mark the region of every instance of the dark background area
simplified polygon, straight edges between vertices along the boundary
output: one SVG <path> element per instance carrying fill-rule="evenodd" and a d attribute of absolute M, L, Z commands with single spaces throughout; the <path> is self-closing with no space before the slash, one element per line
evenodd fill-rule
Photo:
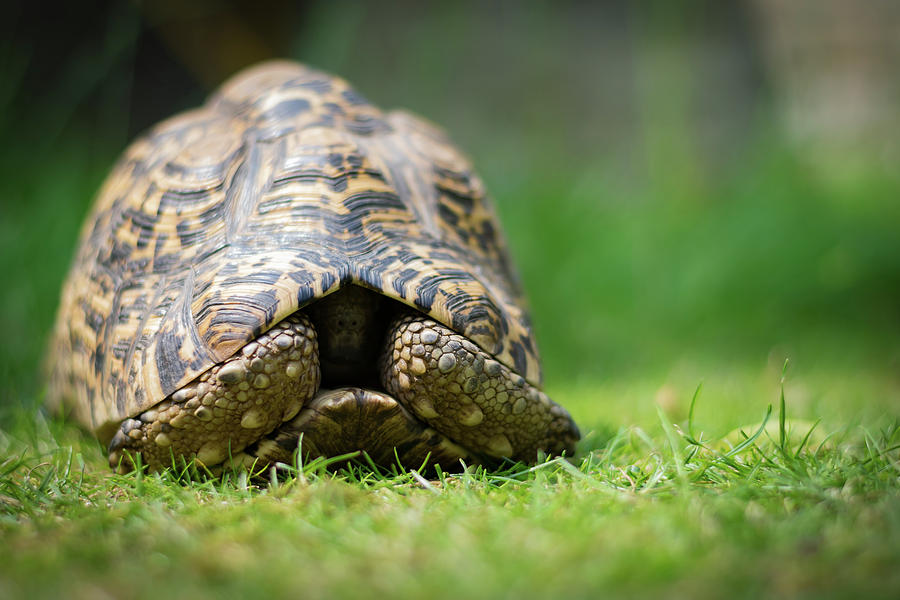
<path fill-rule="evenodd" d="M 554 120 L 562 126 L 554 143 L 564 145 L 570 158 L 594 160 L 599 142 L 616 155 L 636 139 L 643 85 L 661 85 L 667 82 L 641 81 L 640 61 L 666 61 L 666 54 L 683 54 L 702 81 L 716 86 L 715 94 L 701 94 L 689 108 L 709 160 L 717 160 L 735 136 L 746 133 L 763 92 L 764 79 L 752 12 L 742 3 L 691 2 L 693 15 L 684 8 L 641 8 L 627 2 L 499 3 L 464 3 L 434 8 L 411 2 L 392 3 L 387 9 L 355 3 L 229 2 L 180 3 L 165 0 L 151 3 L 95 2 L 52 7 L 32 3 L 14 7 L 4 31 L 10 122 L 25 117 L 27 126 L 14 133 L 32 133 L 36 142 L 68 128 L 88 127 L 93 136 L 110 143 L 120 136 L 126 141 L 173 113 L 198 105 L 219 83 L 239 69 L 267 58 L 289 56 L 351 76 L 354 82 L 374 97 L 435 110 L 470 137 L 487 125 L 466 115 L 499 119 L 500 132 L 507 127 L 523 130 L 530 120 L 544 130 Z M 649 65 L 655 71 L 678 71 L 679 65 Z M 668 73 L 678 87 L 679 72 Z"/>
<path fill-rule="evenodd" d="M 128 142 L 159 120 L 201 103 L 216 86 L 241 67 L 269 57 L 289 57 L 341 75 L 382 108 L 405 107 L 440 123 L 469 154 L 493 194 L 530 297 L 550 387 L 666 372 L 687 361 L 700 373 L 732 364 L 780 365 L 788 356 L 805 368 L 865 368 L 900 373 L 900 213 L 898 172 L 898 9 L 886 2 L 843 3 L 746 1 L 422 3 L 270 2 L 149 2 L 15 3 L 6 9 L 0 32 L 0 282 L 0 326 L 7 342 L 0 351 L 0 402 L 7 406 L 31 405 L 43 384 L 38 368 L 78 229 L 105 174 Z"/>

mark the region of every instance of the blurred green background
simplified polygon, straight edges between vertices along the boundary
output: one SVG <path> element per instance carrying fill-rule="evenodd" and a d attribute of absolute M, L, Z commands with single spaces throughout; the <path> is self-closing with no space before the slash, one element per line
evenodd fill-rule
<path fill-rule="evenodd" d="M 801 373 L 875 373 L 882 402 L 897 398 L 900 387 L 900 115 L 899 6 L 886 2 L 845 3 L 834 1 L 535 2 L 369 3 L 346 2 L 169 2 L 18 3 L 6 10 L 0 30 L 0 317 L 0 414 L 4 420 L 39 403 L 43 382 L 38 368 L 81 222 L 108 168 L 130 140 L 157 121 L 198 103 L 233 71 L 266 57 L 287 56 L 342 75 L 379 106 L 409 108 L 442 125 L 471 157 L 492 192 L 532 305 L 549 390 L 606 386 L 608 397 L 618 381 L 641 382 L 663 404 L 669 389 L 744 369 L 778 376 L 787 357 Z M 600 414 L 575 405 L 575 418 Z M 869 402 L 862 392 L 846 401 Z"/>

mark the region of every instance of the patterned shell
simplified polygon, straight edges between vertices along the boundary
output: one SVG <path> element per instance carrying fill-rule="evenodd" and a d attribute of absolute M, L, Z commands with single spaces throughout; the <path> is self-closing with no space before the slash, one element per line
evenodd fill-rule
<path fill-rule="evenodd" d="M 50 403 L 65 402 L 79 419 L 106 439 L 120 421 L 155 405 L 296 310 L 350 283 L 358 284 L 413 307 L 462 334 L 537 386 L 542 377 L 532 332 L 500 230 L 482 184 L 467 161 L 438 128 L 404 112 L 382 113 L 341 79 L 290 62 L 273 62 L 254 67 L 232 78 L 202 107 L 165 121 L 130 146 L 104 184 L 81 234 L 79 250 L 65 285 L 52 348 Z"/>

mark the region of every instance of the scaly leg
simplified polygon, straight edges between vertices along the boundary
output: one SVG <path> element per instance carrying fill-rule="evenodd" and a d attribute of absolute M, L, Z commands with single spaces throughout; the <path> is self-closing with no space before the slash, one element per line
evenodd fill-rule
<path fill-rule="evenodd" d="M 470 465 L 478 461 L 466 450 L 416 419 L 392 397 L 378 391 L 354 387 L 345 387 L 333 390 L 320 390 L 314 399 L 307 403 L 297 416 L 235 457 L 235 464 L 260 469 L 278 462 L 294 465 L 298 448 L 303 454 L 304 463 L 316 457 L 332 457 L 363 450 L 375 464 L 389 468 L 399 462 L 403 468 L 419 468 L 427 462 L 428 466 L 440 465 L 444 471 L 460 470 L 460 458 Z"/>
<path fill-rule="evenodd" d="M 567 412 L 519 375 L 484 352 L 465 337 L 422 315 L 408 313 L 395 321 L 389 328 L 386 350 L 381 360 L 382 385 L 417 417 L 455 442 L 477 453 L 499 458 L 506 457 L 529 463 L 535 462 L 539 451 L 572 456 L 579 434 L 578 429 Z"/>
<path fill-rule="evenodd" d="M 301 313 L 296 313 L 281 322 L 230 358 L 172 394 L 162 402 L 132 419 L 125 420 L 109 445 L 109 465 L 122 471 L 132 470 L 132 464 L 124 453 L 141 454 L 143 464 L 157 470 L 172 464 L 173 457 L 195 458 L 206 466 L 218 464 L 295 416 L 319 388 L 320 374 L 316 333 L 308 318 Z"/>

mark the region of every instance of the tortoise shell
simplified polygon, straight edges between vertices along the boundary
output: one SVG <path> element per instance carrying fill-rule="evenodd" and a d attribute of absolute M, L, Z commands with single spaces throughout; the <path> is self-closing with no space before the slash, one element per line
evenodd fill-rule
<path fill-rule="evenodd" d="M 480 179 L 440 129 L 406 112 L 381 112 L 341 79 L 291 62 L 270 62 L 248 69 L 224 84 L 203 106 L 160 123 L 128 148 L 103 186 L 81 233 L 79 249 L 64 287 L 53 342 L 50 403 L 66 402 L 75 416 L 107 442 L 121 421 L 152 407 L 297 310 L 349 284 L 363 286 L 416 309 L 463 335 L 537 387 L 541 381 L 539 358 L 528 315 L 498 222 Z"/>

